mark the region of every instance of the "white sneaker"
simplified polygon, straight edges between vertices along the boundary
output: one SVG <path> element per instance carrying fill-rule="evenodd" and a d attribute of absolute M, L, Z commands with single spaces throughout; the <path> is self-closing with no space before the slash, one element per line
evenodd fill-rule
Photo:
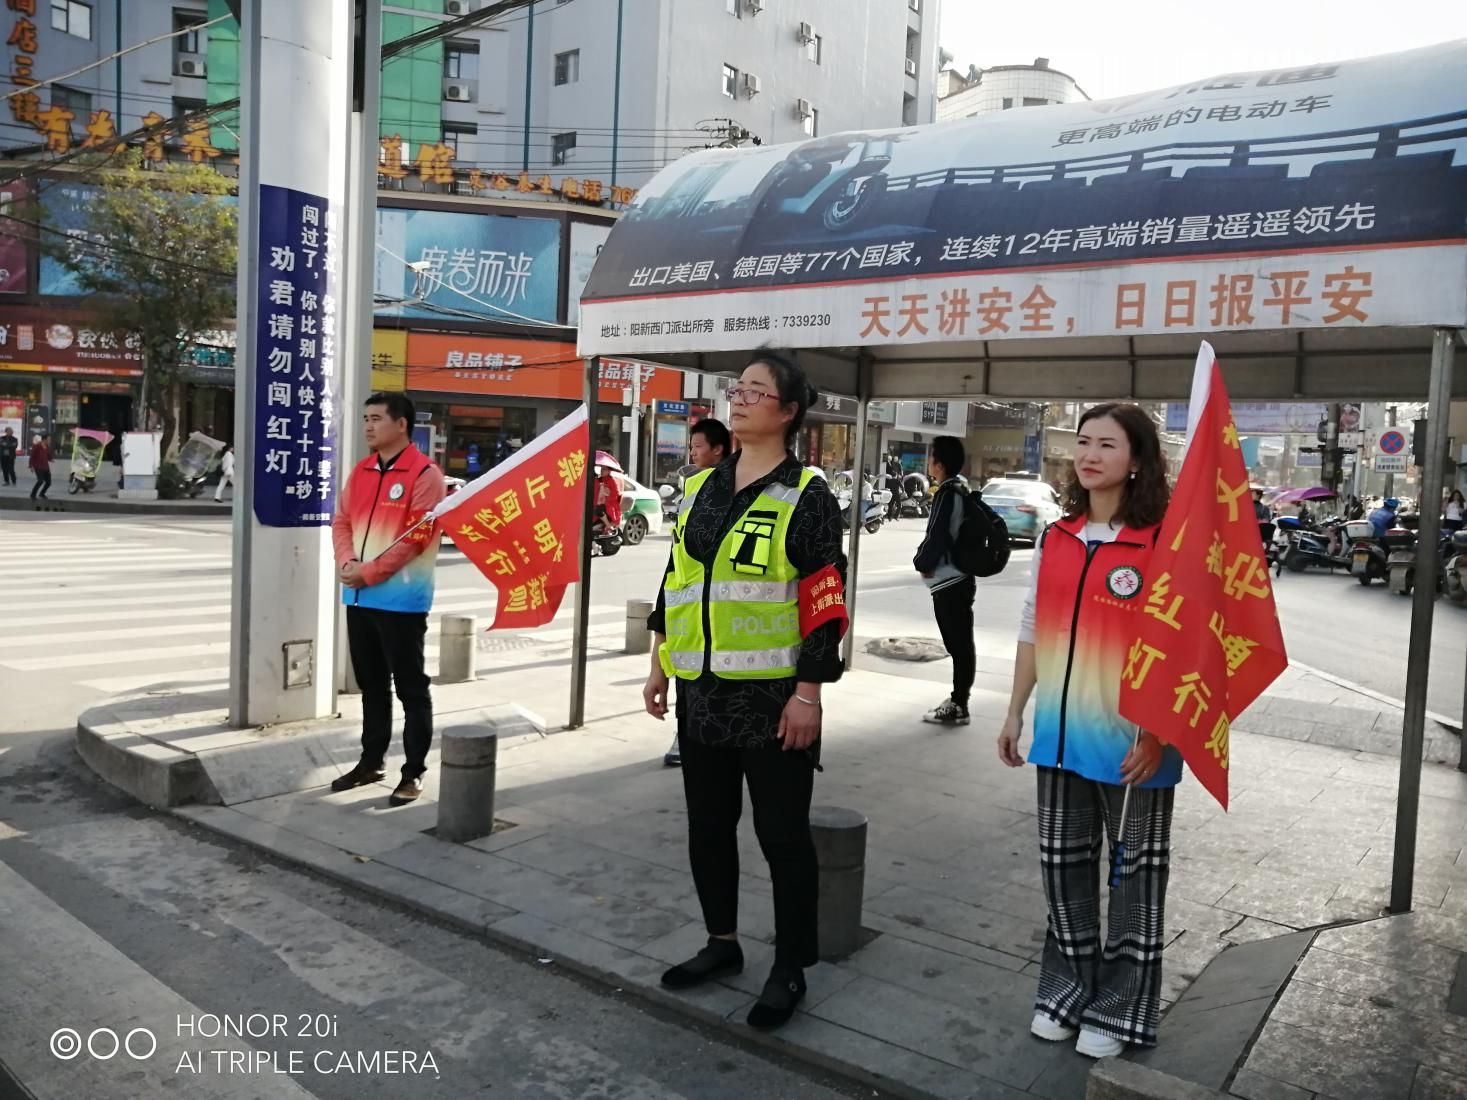
<path fill-rule="evenodd" d="M 1077 1033 L 1075 1029 L 1057 1023 L 1042 1013 L 1036 1013 L 1031 1024 L 1031 1034 L 1046 1041 L 1059 1042 L 1074 1038 Z"/>
<path fill-rule="evenodd" d="M 1126 1044 L 1122 1041 L 1082 1026 L 1076 1048 L 1078 1053 L 1095 1059 L 1116 1057 L 1124 1052 Z"/>

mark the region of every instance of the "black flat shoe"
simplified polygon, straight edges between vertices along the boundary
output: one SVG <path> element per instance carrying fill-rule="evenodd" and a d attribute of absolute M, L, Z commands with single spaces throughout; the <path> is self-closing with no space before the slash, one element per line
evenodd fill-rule
<path fill-rule="evenodd" d="M 707 945 L 692 958 L 667 970 L 661 977 L 662 986 L 672 989 L 684 989 L 691 988 L 722 976 L 736 974 L 742 971 L 744 961 L 741 949 L 737 942 L 710 937 Z"/>
<path fill-rule="evenodd" d="M 750 1027 L 761 1030 L 773 1030 L 787 1023 L 807 991 L 805 979 L 801 970 L 776 968 L 772 972 L 757 1001 L 748 1014 L 747 1021 Z"/>
<path fill-rule="evenodd" d="M 380 781 L 386 775 L 381 766 L 369 766 L 359 763 L 354 768 L 332 781 L 331 788 L 333 792 L 341 792 Z"/>

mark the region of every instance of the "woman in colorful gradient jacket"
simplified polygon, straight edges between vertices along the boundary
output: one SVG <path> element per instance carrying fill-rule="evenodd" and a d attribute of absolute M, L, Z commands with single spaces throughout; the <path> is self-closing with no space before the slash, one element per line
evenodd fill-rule
<path fill-rule="evenodd" d="M 1093 1057 L 1117 1056 L 1127 1044 L 1154 1046 L 1159 1015 L 1165 901 L 1174 788 L 1181 776 L 1181 756 L 1119 714 L 1119 691 L 1157 533 L 1170 495 L 1157 432 L 1150 416 L 1134 405 L 1106 404 L 1088 410 L 1079 423 L 1064 517 L 1047 529 L 1035 550 L 1031 587 L 1021 626 L 1011 703 L 998 743 L 999 757 L 1010 768 L 1026 763 L 1018 751 L 1025 705 L 1037 694 L 1029 761 L 1037 767 L 1041 869 L 1048 908 L 1048 929 L 1031 1032 L 1040 1039 L 1065 1042 L 1079 1033 L 1077 1051 Z M 1110 891 L 1107 934 L 1101 939 L 1099 886 L 1103 839 L 1115 846 L 1125 785 L 1133 786 L 1119 884 Z"/>

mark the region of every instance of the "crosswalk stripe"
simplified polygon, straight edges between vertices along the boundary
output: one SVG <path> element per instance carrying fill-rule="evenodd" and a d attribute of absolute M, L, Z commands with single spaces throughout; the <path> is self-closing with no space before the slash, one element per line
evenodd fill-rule
<path fill-rule="evenodd" d="M 60 632 L 33 632 L 23 637 L 0 636 L 0 650 L 12 648 L 48 646 L 81 642 L 94 644 L 143 638 L 157 638 L 165 629 L 156 625 L 147 626 Z M 230 627 L 229 622 L 190 624 L 187 629 L 192 634 L 212 634 L 227 633 Z"/>
<path fill-rule="evenodd" d="M 207 642 L 181 645 L 131 649 L 116 652 L 67 654 L 18 659 L 7 659 L 0 663 L 14 671 L 47 671 L 55 669 L 121 665 L 154 660 L 166 661 L 174 658 L 182 664 L 186 659 L 228 653 L 229 642 Z"/>
<path fill-rule="evenodd" d="M 228 558 L 215 561 L 200 561 L 192 554 L 186 558 L 157 565 L 140 562 L 110 563 L 103 559 L 92 557 L 82 562 L 70 563 L 62 568 L 73 568 L 84 569 L 88 575 L 154 574 L 165 575 L 172 571 L 227 571 L 232 567 Z M 4 577 L 7 585 L 22 581 L 43 583 L 55 581 L 58 568 L 40 569 L 39 564 L 20 570 L 4 569 Z"/>
<path fill-rule="evenodd" d="M 123 543 L 103 550 L 73 551 L 36 551 L 17 554 L 0 550 L 0 560 L 7 575 L 15 573 L 49 567 L 53 570 L 57 568 L 106 567 L 109 563 L 107 555 L 111 554 L 131 556 L 136 550 Z M 162 568 L 179 561 L 207 561 L 227 565 L 230 560 L 227 556 L 206 558 L 187 550 L 149 551 L 148 562 Z"/>
<path fill-rule="evenodd" d="M 101 607 L 90 611 L 38 614 L 19 617 L 6 616 L 0 623 L 6 630 L 27 627 L 47 627 L 80 623 L 100 624 L 113 620 L 103 617 Z M 227 601 L 223 608 L 216 602 L 195 607 L 151 608 L 128 609 L 125 616 L 127 621 L 160 620 L 171 623 L 184 619 L 205 617 L 217 620 L 228 613 Z M 108 600 L 105 610 L 110 616 L 117 608 Z M 45 632 L 35 635 L 42 642 L 47 640 Z M 154 629 L 162 629 L 161 624 Z"/>
<path fill-rule="evenodd" d="M 6 606 L 24 613 L 37 614 L 41 611 L 68 611 L 75 608 L 93 608 L 96 612 L 92 617 L 100 620 L 103 612 L 110 613 L 116 610 L 159 605 L 197 603 L 200 611 L 224 613 L 229 605 L 229 580 L 221 577 L 197 591 L 110 597 L 101 606 L 95 596 L 76 599 L 56 599 L 43 595 L 37 595 L 25 602 L 6 596 Z M 61 594 L 68 596 L 77 590 L 68 587 L 56 590 Z M 11 618 L 0 619 L 0 627 L 11 622 Z M 180 608 L 179 612 L 188 612 L 192 608 Z M 41 618 L 41 622 L 56 620 Z"/>
<path fill-rule="evenodd" d="M 155 669 L 151 671 L 80 681 L 80 686 L 111 694 L 120 694 L 155 685 L 193 685 L 190 690 L 203 691 L 215 687 L 228 687 L 230 670 L 226 665 L 193 670 L 162 671 Z"/>
<path fill-rule="evenodd" d="M 5 600 L 6 606 L 18 610 L 31 610 L 39 606 L 63 606 L 52 602 L 52 596 L 66 596 L 90 593 L 104 593 L 109 595 L 106 606 L 114 606 L 113 597 L 117 597 L 117 602 L 154 602 L 151 597 L 125 596 L 119 593 L 117 583 L 88 583 L 82 584 L 58 583 L 54 577 L 49 579 L 52 586 L 47 589 L 26 592 L 9 590 L 10 578 L 3 571 L 3 560 L 0 560 L 0 577 L 7 585 Z M 166 582 L 168 591 L 216 589 L 224 593 L 227 603 L 230 581 L 229 577 L 170 579 Z M 78 606 L 97 606 L 96 599 L 90 599 Z M 205 598 L 201 595 L 192 598 Z"/>

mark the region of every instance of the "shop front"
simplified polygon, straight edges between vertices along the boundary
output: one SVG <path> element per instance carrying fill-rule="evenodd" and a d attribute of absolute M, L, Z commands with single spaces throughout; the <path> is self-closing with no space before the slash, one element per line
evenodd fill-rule
<path fill-rule="evenodd" d="M 143 360 L 140 338 L 133 334 L 101 328 L 85 314 L 27 306 L 0 306 L 0 400 L 11 413 L 23 405 L 27 416 L 27 436 L 42 422 L 52 434 L 52 451 L 63 460 L 69 456 L 76 428 L 105 430 L 115 437 L 105 453 L 109 461 L 120 461 L 120 436 L 132 428 L 140 405 Z"/>
<path fill-rule="evenodd" d="M 798 456 L 808 465 L 817 466 L 830 477 L 842 471 L 853 469 L 855 459 L 857 402 L 853 398 L 824 394 L 809 408 L 803 435 L 803 452 Z M 870 473 L 878 463 L 877 433 L 893 424 L 893 405 L 887 402 L 870 402 L 868 410 L 867 452 L 864 463 Z"/>
<path fill-rule="evenodd" d="M 883 434 L 883 453 L 896 455 L 905 472 L 926 473 L 931 439 L 943 435 L 965 436 L 967 428 L 967 401 L 906 401 L 886 403 L 893 411 L 890 429 Z"/>
<path fill-rule="evenodd" d="M 584 398 L 584 363 L 570 342 L 409 331 L 406 335 L 405 385 L 425 423 L 430 424 L 436 459 L 453 476 L 472 477 L 509 455 L 572 411 Z M 629 463 L 631 442 L 622 428 L 634 395 L 642 407 L 681 394 L 681 372 L 628 360 L 602 360 L 596 423 L 591 426 L 595 446 L 612 451 L 624 465 Z"/>
<path fill-rule="evenodd" d="M 713 415 L 713 404 L 698 401 L 672 400 L 658 400 L 655 405 L 652 420 L 652 444 L 653 452 L 650 485 L 677 484 L 679 470 L 688 463 L 691 427 L 698 421 Z"/>

